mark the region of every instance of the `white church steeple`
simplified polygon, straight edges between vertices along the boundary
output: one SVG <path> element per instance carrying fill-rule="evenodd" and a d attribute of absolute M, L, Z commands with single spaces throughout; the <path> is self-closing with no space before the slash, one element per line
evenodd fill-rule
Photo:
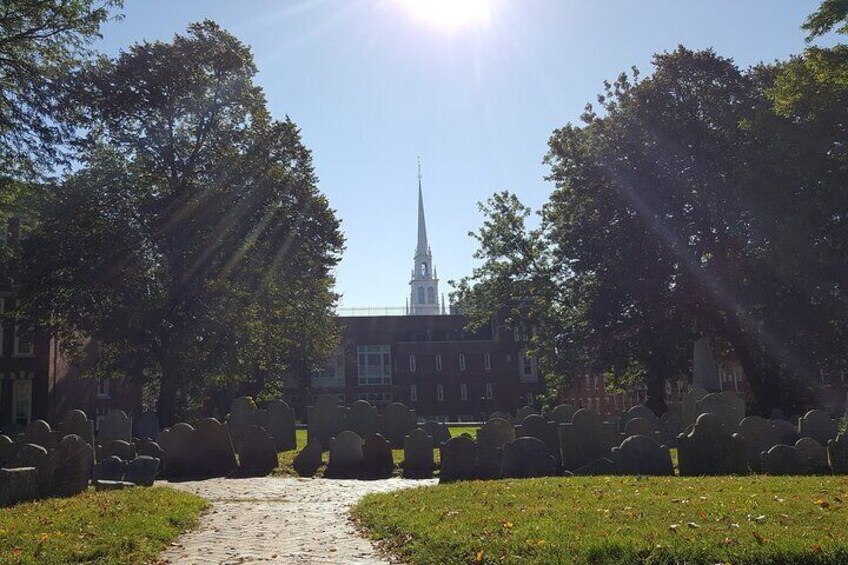
<path fill-rule="evenodd" d="M 440 315 L 438 282 L 432 260 L 432 254 L 428 242 L 427 237 L 423 198 L 421 167 L 419 158 L 418 169 L 418 232 L 417 243 L 414 258 L 414 266 L 410 282 L 411 290 L 409 313 L 413 315 Z"/>

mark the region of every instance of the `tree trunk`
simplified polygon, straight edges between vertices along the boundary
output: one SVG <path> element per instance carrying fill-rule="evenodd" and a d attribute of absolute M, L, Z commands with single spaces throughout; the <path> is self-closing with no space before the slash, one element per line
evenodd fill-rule
<path fill-rule="evenodd" d="M 162 374 L 160 382 L 160 389 L 156 404 L 159 421 L 162 428 L 169 427 L 176 423 L 177 395 L 179 388 L 179 373 L 177 368 L 177 364 L 169 360 L 159 362 L 162 369 Z"/>
<path fill-rule="evenodd" d="M 758 411 L 762 417 L 769 417 L 772 410 L 781 407 L 780 379 L 776 372 L 770 375 L 764 364 L 758 361 L 739 324 L 738 320 L 734 319 L 728 323 L 727 337 L 733 348 L 735 356 L 739 361 L 756 402 Z"/>
<path fill-rule="evenodd" d="M 665 400 L 665 373 L 657 371 L 650 371 L 646 379 L 647 391 L 647 399 L 646 406 L 653 411 L 656 416 L 659 417 L 666 412 L 667 408 Z"/>

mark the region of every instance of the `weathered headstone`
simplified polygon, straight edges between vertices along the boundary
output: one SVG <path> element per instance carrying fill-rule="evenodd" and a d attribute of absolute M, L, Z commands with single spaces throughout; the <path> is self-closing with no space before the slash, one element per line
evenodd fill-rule
<path fill-rule="evenodd" d="M 709 393 L 720 392 L 722 391 L 718 370 L 709 341 L 705 338 L 701 338 L 695 342 L 694 347 L 693 374 L 693 384 L 703 389 Z"/>
<path fill-rule="evenodd" d="M 572 474 L 576 476 L 616 475 L 618 471 L 614 463 L 611 459 L 605 457 L 605 458 L 598 459 L 588 464 L 574 470 Z"/>
<path fill-rule="evenodd" d="M 736 474 L 742 475 L 747 474 L 746 443 L 744 437 L 738 434 L 730 434 L 722 424 L 718 416 L 711 413 L 704 413 L 699 416 L 690 432 L 682 434 L 678 439 L 678 455 L 679 471 L 681 476 L 717 475 Z"/>
<path fill-rule="evenodd" d="M 158 414 L 155 412 L 146 411 L 137 418 L 135 418 L 133 423 L 134 427 L 134 433 L 135 437 L 142 438 L 153 439 L 157 438 L 160 430 Z"/>
<path fill-rule="evenodd" d="M 556 474 L 557 466 L 557 461 L 543 442 L 536 437 L 524 436 L 508 442 L 504 445 L 499 475 L 503 478 L 528 478 L 552 476 Z M 528 416 L 525 420 L 533 416 Z"/>
<path fill-rule="evenodd" d="M 514 427 L 510 422 L 499 418 L 488 419 L 477 432 L 477 472 L 481 478 L 496 478 L 499 474 L 503 447 L 506 443 L 515 439 L 516 435 Z"/>
<path fill-rule="evenodd" d="M 39 498 L 39 493 L 38 470 L 34 467 L 22 467 L 18 468 L 0 468 L 0 508 L 5 507 Z"/>
<path fill-rule="evenodd" d="M 6 435 L 0 435 L 0 468 L 7 467 L 14 457 L 16 449 L 14 441 Z"/>
<path fill-rule="evenodd" d="M 243 435 L 239 451 L 239 475 L 247 477 L 261 477 L 269 475 L 278 465 L 277 448 L 274 440 L 261 426 L 253 426 Z"/>
<path fill-rule="evenodd" d="M 439 483 L 463 480 L 472 480 L 478 478 L 477 454 L 478 446 L 469 436 L 464 435 L 451 438 L 440 446 L 440 472 Z"/>
<path fill-rule="evenodd" d="M 524 418 L 520 426 L 516 426 L 515 433 L 516 437 L 535 437 L 544 443 L 550 454 L 554 456 L 558 466 L 560 462 L 559 434 L 557 422 L 547 420 L 543 417 L 537 414 L 531 414 Z"/>
<path fill-rule="evenodd" d="M 762 471 L 762 453 L 781 443 L 781 433 L 773 426 L 771 421 L 765 419 L 759 416 L 748 416 L 741 421 L 739 425 L 739 433 L 746 439 L 746 455 L 749 467 L 754 472 L 758 473 Z"/>
<path fill-rule="evenodd" d="M 323 462 L 322 459 L 322 446 L 319 438 L 310 438 L 306 445 L 295 457 L 293 461 L 293 467 L 300 477 L 310 477 L 314 475 Z"/>
<path fill-rule="evenodd" d="M 399 449 L 403 448 L 404 441 L 407 434 L 417 427 L 417 417 L 414 410 L 410 409 L 402 403 L 392 403 L 386 407 L 382 415 L 381 420 L 382 435 L 389 441 L 393 449 Z"/>
<path fill-rule="evenodd" d="M 281 400 L 274 400 L 269 403 L 264 411 L 260 412 L 260 418 L 262 422 L 262 426 L 273 439 L 278 452 L 290 451 L 296 449 L 296 425 L 294 412 L 288 404 Z"/>
<path fill-rule="evenodd" d="M 74 434 L 79 436 L 91 446 L 95 446 L 94 422 L 88 419 L 85 413 L 80 410 L 72 410 L 65 413 L 60 427 L 60 431 L 62 436 Z"/>
<path fill-rule="evenodd" d="M 661 440 L 662 443 L 671 447 L 677 447 L 677 438 L 683 429 L 682 419 L 678 413 L 665 412 L 661 418 L 660 426 Z"/>
<path fill-rule="evenodd" d="M 248 431 L 252 427 L 256 425 L 261 425 L 259 411 L 254 401 L 251 397 L 238 397 L 231 402 L 230 412 L 226 421 L 231 438 L 231 441 L 234 449 L 239 450 L 241 439 Z"/>
<path fill-rule="evenodd" d="M 356 400 L 350 407 L 347 417 L 347 428 L 351 431 L 353 431 L 362 437 L 367 437 L 378 432 L 378 416 L 377 409 L 368 402 L 364 400 Z"/>
<path fill-rule="evenodd" d="M 362 437 L 351 431 L 343 431 L 331 440 L 328 465 L 326 473 L 326 477 L 337 478 L 357 478 L 361 476 L 364 462 Z"/>
<path fill-rule="evenodd" d="M 129 461 L 133 459 L 137 456 L 135 445 L 131 443 L 121 440 L 113 440 L 101 445 L 98 455 L 98 459 L 104 459 L 110 456 L 117 456 L 125 461 Z"/>
<path fill-rule="evenodd" d="M 55 449 L 50 452 L 44 462 L 39 468 L 39 477 L 40 491 L 43 495 L 65 497 L 75 495 L 87 489 L 92 471 L 93 451 L 91 446 L 77 435 L 66 435 L 58 444 Z"/>
<path fill-rule="evenodd" d="M 162 472 L 169 477 L 183 477 L 191 475 L 195 447 L 194 440 L 195 429 L 187 423 L 181 422 L 168 429 L 161 431 L 157 439 L 157 443 L 163 449 Z"/>
<path fill-rule="evenodd" d="M 576 412 L 576 408 L 570 404 L 564 404 L 566 403 L 557 405 L 548 415 L 548 419 L 559 424 L 566 423 L 571 423 L 573 416 Z"/>
<path fill-rule="evenodd" d="M 563 467 L 567 470 L 572 471 L 602 458 L 608 458 L 612 447 L 617 445 L 617 430 L 615 425 L 604 421 L 598 413 L 590 409 L 580 409 L 575 414 L 571 423 L 560 424 L 559 429 L 561 456 Z"/>
<path fill-rule="evenodd" d="M 450 430 L 447 424 L 429 420 L 424 422 L 424 424 L 420 427 L 431 437 L 435 447 L 439 446 L 443 443 L 451 439 L 451 435 Z"/>
<path fill-rule="evenodd" d="M 218 477 L 230 475 L 238 469 L 235 454 L 227 423 L 220 423 L 216 418 L 203 418 L 196 423 L 193 438 L 194 445 L 192 467 L 190 471 L 192 475 L 203 477 Z"/>
<path fill-rule="evenodd" d="M 848 474 L 848 432 L 843 432 L 838 435 L 836 439 L 829 441 L 827 447 L 829 461 L 831 469 L 834 474 Z"/>
<path fill-rule="evenodd" d="M 782 444 L 792 446 L 800 437 L 798 433 L 797 426 L 792 424 L 791 422 L 785 419 L 770 419 L 769 421 L 780 437 L 778 444 Z"/>
<path fill-rule="evenodd" d="M 811 410 L 804 415 L 798 422 L 798 432 L 801 437 L 809 437 L 814 439 L 822 445 L 827 445 L 829 440 L 836 438 L 838 432 L 838 428 L 835 422 L 829 417 L 827 413 L 821 410 Z"/>
<path fill-rule="evenodd" d="M 628 420 L 624 429 L 624 436 L 625 438 L 638 435 L 649 437 L 658 443 L 660 438 L 656 423 L 647 419 L 640 417 L 635 417 Z"/>
<path fill-rule="evenodd" d="M 770 475 L 808 475 L 813 471 L 809 461 L 806 456 L 794 447 L 780 444 L 761 454 L 763 472 Z"/>
<path fill-rule="evenodd" d="M 121 440 L 129 443 L 132 442 L 132 419 L 122 410 L 110 410 L 100 422 L 98 429 L 97 441 L 100 445 L 104 445 L 113 440 Z"/>
<path fill-rule="evenodd" d="M 40 468 L 47 457 L 48 452 L 44 447 L 34 444 L 18 444 L 16 450 L 15 454 L 8 466 L 10 468 L 33 467 Z"/>
<path fill-rule="evenodd" d="M 745 416 L 745 404 L 743 399 L 735 393 L 730 391 L 711 393 L 705 396 L 700 400 L 696 402 L 696 411 L 700 413 L 698 415 L 709 412 L 715 414 L 724 427 L 726 431 L 732 433 L 736 431 L 740 423 Z"/>
<path fill-rule="evenodd" d="M 93 480 L 123 481 L 127 472 L 128 462 L 120 457 L 114 455 L 110 455 L 102 458 L 100 462 L 95 465 L 92 475 Z"/>
<path fill-rule="evenodd" d="M 495 411 L 488 415 L 487 420 L 494 419 L 501 419 L 512 422 L 513 418 L 509 412 L 499 411 Z"/>
<path fill-rule="evenodd" d="M 416 428 L 409 433 L 405 439 L 404 451 L 403 474 L 404 478 L 414 479 L 431 478 L 434 470 L 433 439 L 426 431 L 420 428 Z"/>
<path fill-rule="evenodd" d="M 669 476 L 674 475 L 674 470 L 668 446 L 658 444 L 654 438 L 642 435 L 632 435 L 624 440 L 621 445 L 612 449 L 611 458 L 618 472 L 627 475 L 652 475 Z"/>
<path fill-rule="evenodd" d="M 364 477 L 370 479 L 383 479 L 391 477 L 394 469 L 394 464 L 391 447 L 388 441 L 379 434 L 373 434 L 365 438 L 362 449 L 364 462 L 363 461 Z"/>
<path fill-rule="evenodd" d="M 826 474 L 830 472 L 828 461 L 827 450 L 819 442 L 812 438 L 808 437 L 803 437 L 798 440 L 794 447 L 806 457 L 810 463 L 813 473 L 820 474 Z"/>
<path fill-rule="evenodd" d="M 653 425 L 654 430 L 657 430 L 659 426 L 659 421 L 655 414 L 645 405 L 640 404 L 632 407 L 623 414 L 620 420 L 620 428 L 622 432 L 626 432 L 626 426 L 632 419 L 640 418 L 649 422 Z"/>
<path fill-rule="evenodd" d="M 39 445 L 48 450 L 55 448 L 59 440 L 58 435 L 52 431 L 48 423 L 43 420 L 34 420 L 29 423 L 24 433 L 17 437 L 17 443 Z"/>
<path fill-rule="evenodd" d="M 526 417 L 534 414 L 538 414 L 537 410 L 531 406 L 524 406 L 517 409 L 515 418 L 517 422 L 522 422 Z"/>
<path fill-rule="evenodd" d="M 146 456 L 156 459 L 162 459 L 164 450 L 159 445 L 157 442 L 147 439 L 143 439 L 135 442 L 137 457 Z"/>
<path fill-rule="evenodd" d="M 125 480 L 139 486 L 152 486 L 158 473 L 160 465 L 160 459 L 142 455 L 129 462 L 125 476 Z"/>
<path fill-rule="evenodd" d="M 315 406 L 308 407 L 307 411 L 308 417 L 308 440 L 315 438 L 321 442 L 323 449 L 328 449 L 332 438 L 345 429 L 348 409 L 338 405 L 336 398 L 326 397 L 319 397 Z"/>
<path fill-rule="evenodd" d="M 685 427 L 694 424 L 697 418 L 700 414 L 697 408 L 696 403 L 706 396 L 708 392 L 702 388 L 697 386 L 690 386 L 689 391 L 683 396 L 681 410 L 682 408 L 682 425 Z"/>

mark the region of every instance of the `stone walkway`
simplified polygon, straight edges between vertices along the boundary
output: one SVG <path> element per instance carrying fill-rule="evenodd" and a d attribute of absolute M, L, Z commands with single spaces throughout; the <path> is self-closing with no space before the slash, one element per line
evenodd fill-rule
<path fill-rule="evenodd" d="M 267 562 L 285 564 L 330 564 L 383 565 L 390 562 L 379 556 L 370 542 L 360 537 L 348 519 L 349 508 L 365 494 L 433 484 L 437 481 L 406 481 L 396 478 L 378 481 L 358 481 L 267 477 L 250 479 L 215 479 L 203 481 L 163 484 L 199 495 L 211 502 L 211 507 L 202 515 L 198 528 L 182 536 L 162 557 L 162 564 L 239 564 Z"/>

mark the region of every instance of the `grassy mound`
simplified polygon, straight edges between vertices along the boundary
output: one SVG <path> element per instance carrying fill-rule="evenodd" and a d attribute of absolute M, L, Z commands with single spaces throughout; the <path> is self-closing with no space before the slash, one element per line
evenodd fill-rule
<path fill-rule="evenodd" d="M 135 564 L 155 562 L 159 553 L 183 531 L 196 525 L 200 511 L 206 507 L 206 501 L 193 495 L 162 487 L 154 487 L 105 492 L 91 490 L 74 497 L 41 500 L 0 509 L 0 563 L 42 565 L 80 563 Z"/>
<path fill-rule="evenodd" d="M 359 523 L 373 539 L 383 540 L 386 549 L 413 564 L 541 564 L 722 563 L 749 564 L 848 563 L 848 477 L 776 477 L 754 476 L 694 478 L 578 477 L 460 483 L 367 496 L 353 511 Z"/>

